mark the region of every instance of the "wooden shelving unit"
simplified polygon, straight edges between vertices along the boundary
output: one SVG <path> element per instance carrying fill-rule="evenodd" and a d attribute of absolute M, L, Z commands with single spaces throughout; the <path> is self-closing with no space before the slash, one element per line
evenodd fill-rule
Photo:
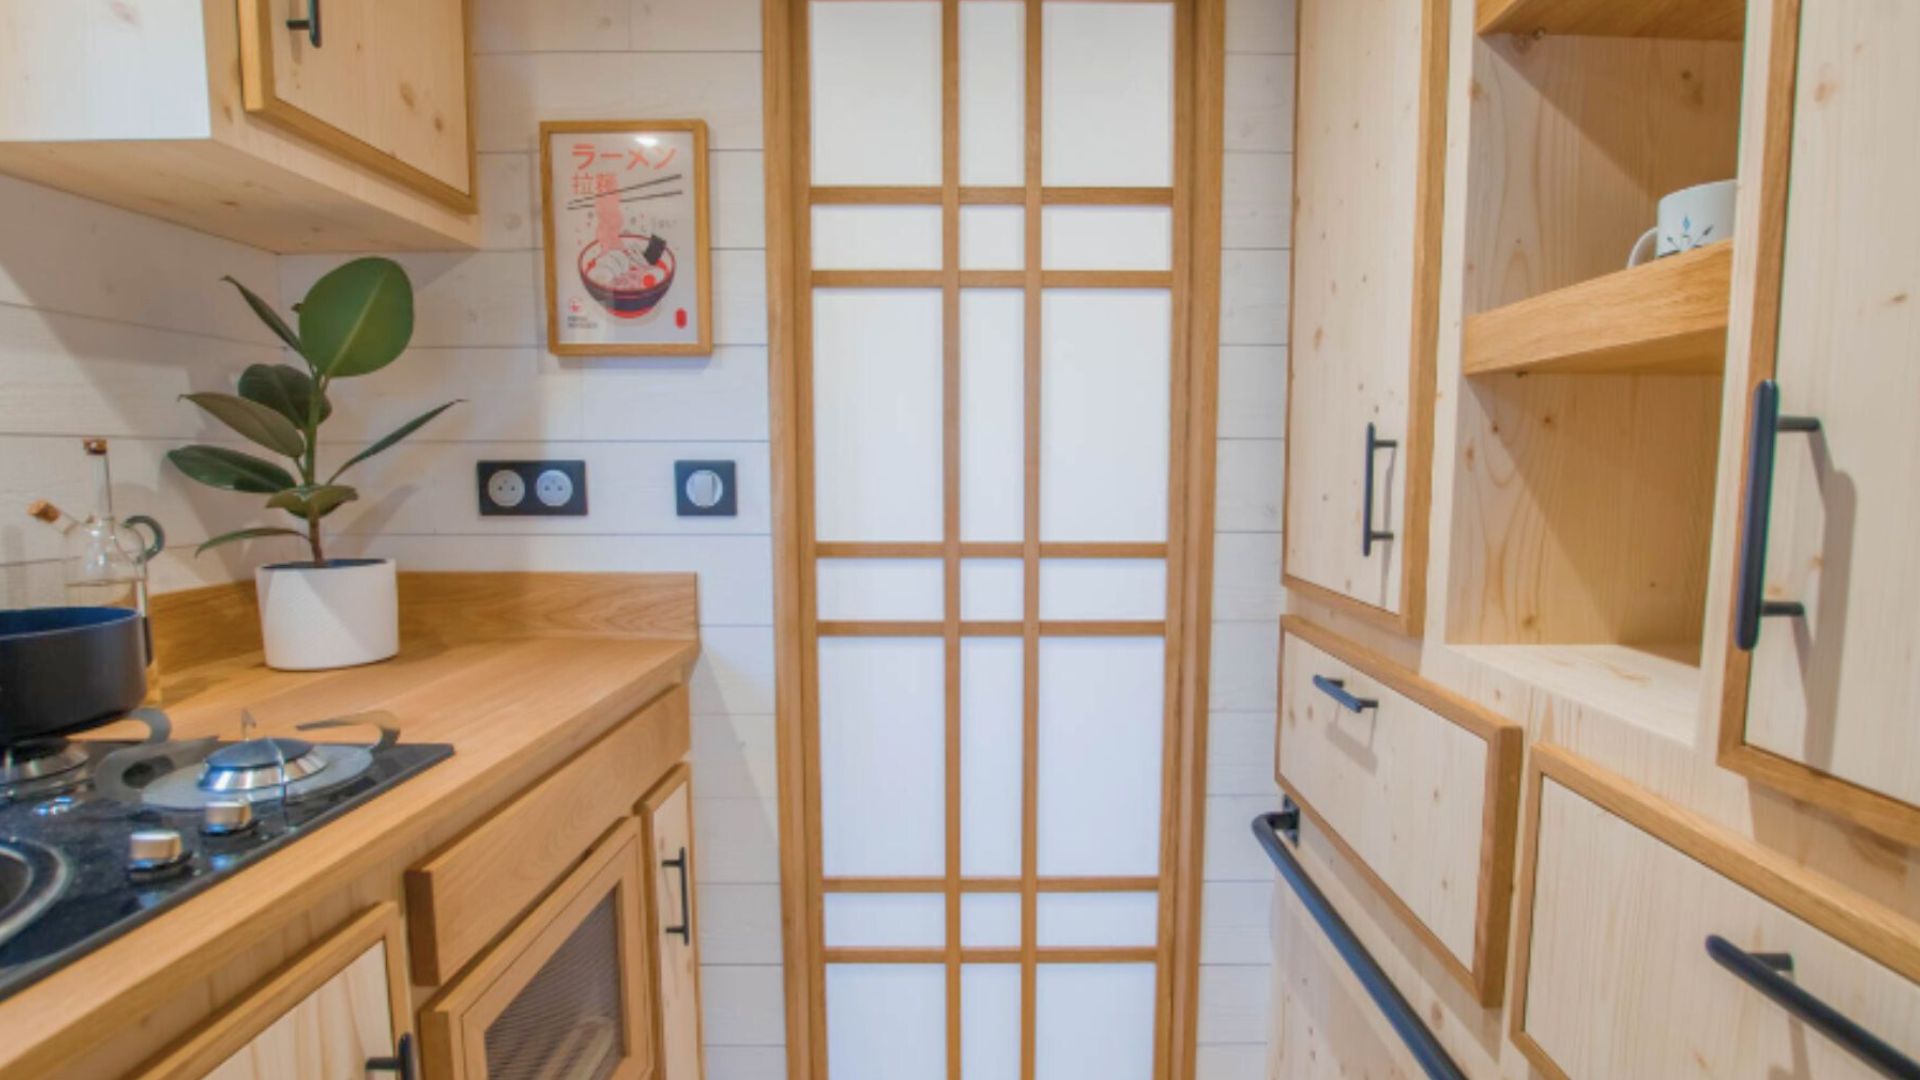
<path fill-rule="evenodd" d="M 1477 33 L 1554 34 L 1708 40 L 1738 40 L 1743 36 L 1747 5 L 1741 0 L 1478 0 L 1475 14 Z"/>
<path fill-rule="evenodd" d="M 1461 655 L 1552 693 L 1683 745 L 1694 745 L 1702 684 L 1697 647 L 1643 648 L 1610 644 L 1573 644 L 1569 645 L 1469 645 L 1452 647 Z"/>
<path fill-rule="evenodd" d="M 1723 370 L 1731 274 L 1731 241 L 1725 241 L 1469 316 L 1465 321 L 1462 369 L 1467 376 L 1527 372 L 1622 374 L 1715 374 Z"/>

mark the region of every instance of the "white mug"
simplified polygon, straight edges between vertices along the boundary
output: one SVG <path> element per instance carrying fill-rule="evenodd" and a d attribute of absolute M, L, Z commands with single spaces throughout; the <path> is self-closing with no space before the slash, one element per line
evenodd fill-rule
<path fill-rule="evenodd" d="M 1654 258 L 1665 257 L 1731 238 L 1733 230 L 1737 185 L 1733 179 L 1696 185 L 1668 194 L 1659 200 L 1656 226 L 1648 230 L 1634 244 L 1627 262 L 1628 267 L 1638 266 Z"/>

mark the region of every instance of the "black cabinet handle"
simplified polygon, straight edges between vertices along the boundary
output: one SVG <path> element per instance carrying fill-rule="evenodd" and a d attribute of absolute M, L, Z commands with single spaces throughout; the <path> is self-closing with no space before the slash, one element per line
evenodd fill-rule
<path fill-rule="evenodd" d="M 1466 1077 L 1346 923 L 1326 899 L 1282 840 L 1278 832 L 1292 824 L 1284 813 L 1266 813 L 1253 818 L 1251 829 L 1270 859 L 1362 985 L 1430 1080 L 1466 1080 Z"/>
<path fill-rule="evenodd" d="M 318 49 L 322 44 L 321 17 L 321 0 L 308 0 L 308 15 L 304 18 L 286 20 L 285 26 L 291 30 L 305 30 L 312 47 Z"/>
<path fill-rule="evenodd" d="M 1780 415 L 1779 386 L 1774 380 L 1762 380 L 1756 385 L 1753 395 L 1745 492 L 1745 509 L 1738 566 L 1740 575 L 1736 625 L 1736 646 L 1743 651 L 1752 651 L 1758 643 L 1763 616 L 1804 616 L 1804 605 L 1796 601 L 1768 601 L 1764 596 L 1767 547 L 1778 435 L 1782 432 L 1814 433 L 1820 431 L 1820 420 L 1810 417 Z"/>
<path fill-rule="evenodd" d="M 1360 713 L 1370 709 L 1377 709 L 1379 702 L 1375 699 L 1357 697 L 1346 690 L 1344 680 L 1315 675 L 1312 679 L 1313 685 L 1331 698 L 1343 708 L 1351 712 Z"/>
<path fill-rule="evenodd" d="M 663 934 L 679 936 L 684 944 L 691 944 L 690 898 L 688 870 L 688 854 L 686 848 L 682 846 L 676 858 L 662 860 L 662 867 L 677 871 L 679 880 L 680 898 L 680 918 L 678 924 L 663 928 Z"/>
<path fill-rule="evenodd" d="M 1798 985 L 1787 976 L 1793 971 L 1791 954 L 1751 954 L 1716 934 L 1706 938 L 1706 951 L 1715 962 L 1883 1075 L 1901 1080 L 1920 1080 L 1920 1065 Z"/>
<path fill-rule="evenodd" d="M 415 1080 L 416 1074 L 411 1033 L 403 1033 L 396 1042 L 394 1056 L 369 1058 L 365 1064 L 365 1071 L 370 1072 L 390 1072 L 396 1074 L 400 1080 Z"/>
<path fill-rule="evenodd" d="M 1365 474 L 1363 489 L 1363 557 L 1370 557 L 1373 545 L 1377 542 L 1394 540 L 1395 534 L 1390 530 L 1375 530 L 1373 523 L 1373 507 L 1375 495 L 1375 459 L 1378 450 L 1398 448 L 1398 440 L 1378 439 L 1375 424 L 1368 422 L 1366 433 Z"/>

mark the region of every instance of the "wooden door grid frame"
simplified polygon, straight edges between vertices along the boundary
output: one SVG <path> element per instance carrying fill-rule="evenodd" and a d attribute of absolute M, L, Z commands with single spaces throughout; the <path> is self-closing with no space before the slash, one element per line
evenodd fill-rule
<path fill-rule="evenodd" d="M 781 886 L 788 1069 L 791 1080 L 825 1080 L 825 963 L 834 962 L 945 964 L 948 1075 L 960 1080 L 960 981 L 963 962 L 1021 964 L 1021 1080 L 1034 1080 L 1036 970 L 1040 962 L 1156 964 L 1155 1080 L 1191 1077 L 1195 1059 L 1212 572 L 1224 121 L 1225 0 L 1174 0 L 1174 184 L 1164 188 L 1046 187 L 1041 175 L 1043 5 L 1079 0 L 1025 0 L 1025 184 L 970 188 L 959 180 L 959 0 L 940 0 L 942 64 L 942 183 L 937 187 L 814 187 L 810 182 L 807 0 L 763 0 L 770 388 Z M 816 542 L 812 510 L 811 290 L 824 286 L 938 288 L 942 294 L 943 540 L 920 543 Z M 1172 303 L 1168 529 L 1165 543 L 1044 543 L 1038 538 L 1042 291 L 1072 287 L 1165 289 Z M 820 837 L 815 649 L 820 636 L 878 634 L 940 638 L 945 655 L 945 875 L 925 878 L 823 879 L 816 858 Z M 1038 646 L 1044 636 L 1163 636 L 1167 659 L 1160 870 L 1154 877 L 1040 878 L 1037 867 Z M 1024 296 L 1024 537 L 1017 543 L 960 541 L 959 306 L 963 287 L 1021 288 Z M 962 878 L 959 866 L 959 674 L 962 637 L 1015 636 L 1023 641 L 1022 873 L 1019 878 Z M 812 206 L 849 204 L 941 206 L 943 266 L 929 271 L 815 271 L 810 268 Z M 1048 205 L 1165 206 L 1172 208 L 1173 260 L 1169 271 L 1043 271 L 1040 209 Z M 822 622 L 815 615 L 814 572 L 819 558 L 940 558 L 943 568 L 944 618 L 916 623 Z M 1041 621 L 1038 572 L 1043 558 L 1166 559 L 1166 618 L 1152 621 Z M 822 897 L 853 891 L 939 894 L 946 897 L 944 949 L 830 949 L 824 946 Z M 1159 893 L 1157 945 L 1146 948 L 1039 948 L 1036 911 L 1039 893 L 1131 890 Z M 1024 267 L 1014 271 L 961 271 L 959 264 L 959 206 L 1024 206 Z M 1021 558 L 1024 617 L 1016 622 L 963 622 L 958 615 L 962 558 Z M 960 947 L 960 896 L 1007 892 L 1023 896 L 1021 944 L 1008 950 Z"/>

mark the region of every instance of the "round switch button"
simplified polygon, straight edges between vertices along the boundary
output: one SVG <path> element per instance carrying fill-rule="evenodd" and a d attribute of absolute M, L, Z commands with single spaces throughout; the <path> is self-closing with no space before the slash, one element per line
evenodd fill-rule
<path fill-rule="evenodd" d="M 695 506 L 703 510 L 712 508 L 720 503 L 726 494 L 725 483 L 718 473 L 710 469 L 697 469 L 688 475 L 684 486 L 687 499 Z"/>

